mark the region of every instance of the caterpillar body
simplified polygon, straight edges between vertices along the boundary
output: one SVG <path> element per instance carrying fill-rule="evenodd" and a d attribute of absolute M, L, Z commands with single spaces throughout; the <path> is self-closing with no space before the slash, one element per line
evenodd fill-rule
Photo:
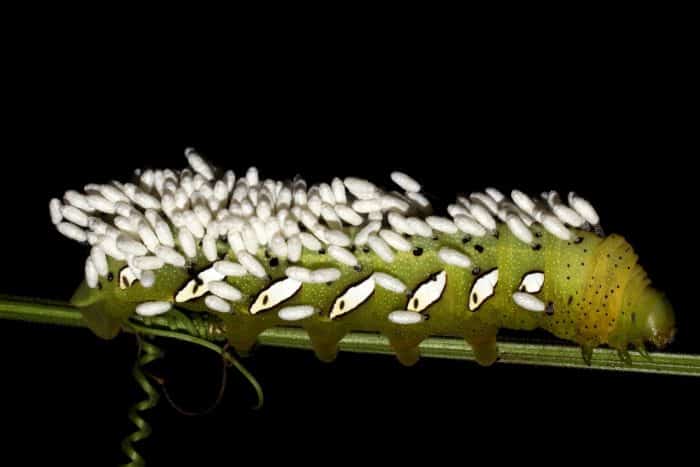
<path fill-rule="evenodd" d="M 336 357 L 338 342 L 350 331 L 378 332 L 387 336 L 400 361 L 409 366 L 419 359 L 418 344 L 428 336 L 462 336 L 474 350 L 478 362 L 487 366 L 497 359 L 496 336 L 500 328 L 527 330 L 538 328 L 581 345 L 587 361 L 594 347 L 607 344 L 625 354 L 631 345 L 643 353 L 645 342 L 661 348 L 670 342 L 676 329 L 673 311 L 662 293 L 653 289 L 631 246 L 619 234 L 604 236 L 596 212 L 586 200 L 572 193 L 566 204 L 552 191 L 535 200 L 515 189 L 509 199 L 493 188 L 461 198 L 448 207 L 448 216 L 435 216 L 417 181 L 398 171 L 390 175 L 401 191 L 386 192 L 367 180 L 350 177 L 310 187 L 300 178 L 288 181 L 261 180 L 255 167 L 241 176 L 215 169 L 191 148 L 185 151 L 190 169 L 138 171 L 133 183 L 92 184 L 50 202 L 51 219 L 62 234 L 93 247 L 85 265 L 85 279 L 72 299 L 96 334 L 111 339 L 134 313 L 145 317 L 166 313 L 173 307 L 191 313 L 208 313 L 236 350 L 246 352 L 265 329 L 275 326 L 301 326 L 307 331 L 318 358 L 329 361 Z"/>

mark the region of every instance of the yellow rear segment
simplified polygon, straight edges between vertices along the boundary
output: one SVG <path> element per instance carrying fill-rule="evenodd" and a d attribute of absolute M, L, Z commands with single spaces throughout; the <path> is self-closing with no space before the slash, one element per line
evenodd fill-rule
<path fill-rule="evenodd" d="M 599 244 L 594 253 L 594 264 L 586 281 L 586 286 L 583 292 L 581 307 L 581 311 L 578 316 L 578 331 L 582 343 L 593 345 L 609 342 L 609 336 L 625 312 L 622 305 L 628 285 L 635 269 L 642 270 L 637 264 L 637 256 L 624 238 L 616 234 L 612 234 Z"/>

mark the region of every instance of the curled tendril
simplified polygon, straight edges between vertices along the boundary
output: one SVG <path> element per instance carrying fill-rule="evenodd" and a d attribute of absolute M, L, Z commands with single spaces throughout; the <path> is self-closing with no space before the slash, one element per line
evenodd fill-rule
<path fill-rule="evenodd" d="M 222 356 L 227 363 L 236 368 L 255 390 L 257 396 L 258 402 L 253 408 L 255 410 L 261 408 L 264 402 L 264 398 L 261 386 L 252 374 L 229 352 L 224 348 L 210 341 L 192 334 L 170 330 L 160 329 L 142 326 L 133 321 L 129 321 L 125 327 L 128 331 L 147 336 L 157 336 L 170 338 L 196 344 L 214 351 Z M 172 329 L 183 329 L 187 331 L 190 329 L 197 329 L 201 331 L 207 329 L 206 335 L 213 337 L 210 332 L 211 326 L 203 322 L 205 324 L 195 325 L 193 320 L 189 325 L 186 321 L 191 321 L 184 313 L 176 312 L 174 315 L 176 321 L 170 320 L 160 320 L 157 322 L 153 320 L 143 321 L 145 325 L 154 324 Z M 171 313 L 177 310 L 172 310 L 167 314 Z"/>
<path fill-rule="evenodd" d="M 125 467 L 130 467 L 145 466 L 145 459 L 135 450 L 133 444 L 143 440 L 150 436 L 152 430 L 149 424 L 141 417 L 140 413 L 156 406 L 159 400 L 159 395 L 144 373 L 142 367 L 163 356 L 159 348 L 143 339 L 139 338 L 139 347 L 138 356 L 133 368 L 132 374 L 134 378 L 146 394 L 148 398 L 134 404 L 129 410 L 129 418 L 136 426 L 139 429 L 123 439 L 122 444 L 122 450 L 126 456 L 130 458 L 131 462 L 122 465 Z"/>
<path fill-rule="evenodd" d="M 189 416 L 203 416 L 212 413 L 219 405 L 223 399 L 227 383 L 227 369 L 230 365 L 222 354 L 221 360 L 222 364 L 221 380 L 219 390 L 216 399 L 205 409 L 197 411 L 192 411 L 184 409 L 177 403 L 173 399 L 168 390 L 165 379 L 152 376 L 152 377 L 161 387 L 164 396 L 173 409 L 182 415 Z M 223 350 L 225 352 L 228 346 L 225 346 Z"/>

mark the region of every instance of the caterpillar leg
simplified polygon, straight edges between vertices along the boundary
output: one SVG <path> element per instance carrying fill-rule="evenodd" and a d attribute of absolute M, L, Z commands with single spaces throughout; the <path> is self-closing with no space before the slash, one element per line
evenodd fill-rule
<path fill-rule="evenodd" d="M 465 339 L 472 349 L 474 353 L 477 363 L 483 366 L 491 366 L 498 358 L 498 352 L 496 338 L 496 334 L 494 333 L 483 336 L 473 337 L 466 337 Z"/>
<path fill-rule="evenodd" d="M 312 347 L 318 359 L 324 362 L 330 363 L 336 359 L 338 352 L 338 343 L 345 336 L 345 331 L 328 326 L 328 329 L 322 329 L 315 327 L 307 327 L 306 329 L 310 339 Z"/>
<path fill-rule="evenodd" d="M 227 339 L 231 346 L 241 355 L 247 355 L 256 343 L 258 336 L 266 329 L 266 324 L 260 321 L 252 319 L 246 319 L 242 317 L 238 317 L 226 321 Z"/>
<path fill-rule="evenodd" d="M 581 348 L 582 357 L 585 363 L 589 366 L 591 365 L 593 355 L 594 347 L 587 345 L 582 345 Z"/>
<path fill-rule="evenodd" d="M 390 345 L 400 363 L 406 366 L 411 366 L 417 363 L 420 358 L 420 354 L 419 345 L 422 339 L 417 338 L 413 339 L 397 338 L 389 337 Z"/>

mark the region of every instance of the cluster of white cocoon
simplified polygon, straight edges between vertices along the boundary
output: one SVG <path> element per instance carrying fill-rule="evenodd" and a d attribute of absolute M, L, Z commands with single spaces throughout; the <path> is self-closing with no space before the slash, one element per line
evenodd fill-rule
<path fill-rule="evenodd" d="M 265 280 L 267 273 L 259 258 L 262 250 L 291 263 L 299 263 L 304 249 L 316 252 L 324 248 L 339 266 L 358 267 L 359 263 L 351 248 L 367 246 L 385 262 L 391 263 L 397 254 L 412 250 L 411 236 L 430 237 L 436 234 L 464 234 L 478 237 L 496 233 L 498 221 L 504 222 L 518 239 L 529 244 L 535 243 L 530 227 L 537 222 L 553 235 L 569 241 L 575 236 L 567 226 L 579 228 L 598 227 L 598 216 L 589 202 L 571 192 L 566 206 L 555 192 L 542 193 L 542 201 L 534 201 L 522 192 L 514 190 L 510 200 L 493 188 L 461 198 L 447 208 L 449 217 L 432 215 L 432 208 L 416 180 L 401 172 L 392 172 L 390 178 L 401 191 L 385 191 L 366 179 L 349 177 L 309 186 L 301 177 L 290 181 L 261 179 L 255 166 L 238 176 L 231 170 L 221 170 L 211 165 L 191 148 L 184 152 L 190 167 L 178 171 L 169 169 L 137 171 L 135 180 L 125 183 L 87 184 L 82 192 L 69 189 L 61 199 L 55 198 L 49 202 L 50 216 L 58 231 L 67 237 L 93 246 L 85 264 L 86 283 L 96 288 L 100 277 L 108 276 L 107 257 L 127 262 L 130 272 L 145 288 L 153 285 L 156 271 L 166 265 L 183 268 L 200 253 L 213 263 L 222 284 L 211 287 L 205 302 L 212 310 L 230 312 L 229 302 L 243 299 L 243 295 L 224 281 L 224 277 L 250 274 Z M 303 282 L 330 282 L 340 278 L 341 270 L 333 267 L 312 271 L 292 266 L 287 269 L 288 276 Z M 438 256 L 446 264 L 466 268 L 472 264 L 470 258 L 462 252 L 443 247 Z M 143 304 L 136 310 L 146 315 L 167 311 L 162 301 Z M 222 259 L 219 253 L 227 248 L 234 252 L 237 262 Z M 310 313 L 307 308 L 286 311 L 285 316 L 302 316 Z M 380 275 L 377 282 L 395 289 L 399 287 Z"/>

